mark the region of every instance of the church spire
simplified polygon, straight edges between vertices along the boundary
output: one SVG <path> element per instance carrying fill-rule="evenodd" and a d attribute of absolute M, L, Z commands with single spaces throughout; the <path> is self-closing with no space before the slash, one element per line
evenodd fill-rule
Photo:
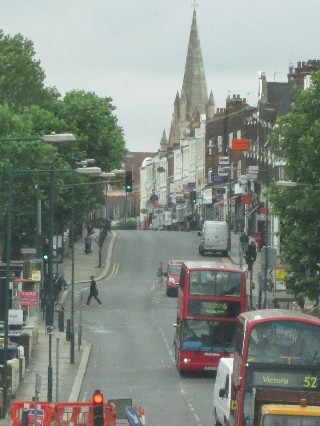
<path fill-rule="evenodd" d="M 186 120 L 190 120 L 194 112 L 197 110 L 202 114 L 206 114 L 208 98 L 207 87 L 202 56 L 196 18 L 196 11 L 194 8 L 192 23 L 189 40 L 183 83 L 181 93 L 184 92 L 187 102 L 187 115 Z"/>

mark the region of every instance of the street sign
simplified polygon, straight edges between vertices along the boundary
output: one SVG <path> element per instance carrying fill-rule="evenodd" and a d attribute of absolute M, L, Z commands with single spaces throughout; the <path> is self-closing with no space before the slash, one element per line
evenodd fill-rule
<path fill-rule="evenodd" d="M 129 422 L 129 425 L 133 426 L 135 425 L 139 426 L 141 425 L 138 414 L 135 409 L 131 406 L 127 406 L 129 407 L 126 407 L 127 418 Z"/>
<path fill-rule="evenodd" d="M 21 306 L 38 306 L 38 296 L 39 296 L 38 292 L 30 292 L 22 291 L 20 292 L 19 293 L 19 302 Z"/>
<path fill-rule="evenodd" d="M 228 176 L 228 171 L 226 171 L 224 167 L 218 167 L 218 175 L 223 176 Z"/>
<path fill-rule="evenodd" d="M 43 426 L 44 424 L 44 411 L 42 410 L 37 410 L 37 425 L 34 426 Z M 28 413 L 28 426 L 33 426 L 34 424 L 35 410 L 29 410 Z"/>
<path fill-rule="evenodd" d="M 229 157 L 223 156 L 219 156 L 219 165 L 229 165 Z"/>
<path fill-rule="evenodd" d="M 36 282 L 40 282 L 41 280 L 41 271 L 39 270 L 33 270 L 32 273 L 32 280 Z"/>

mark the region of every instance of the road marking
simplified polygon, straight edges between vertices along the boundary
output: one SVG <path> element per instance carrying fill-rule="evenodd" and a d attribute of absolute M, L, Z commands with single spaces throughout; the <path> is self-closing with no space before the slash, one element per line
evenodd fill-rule
<path fill-rule="evenodd" d="M 116 276 L 119 270 L 119 262 L 115 262 L 113 265 L 111 273 L 108 278 L 105 279 L 105 281 L 107 281 Z"/>

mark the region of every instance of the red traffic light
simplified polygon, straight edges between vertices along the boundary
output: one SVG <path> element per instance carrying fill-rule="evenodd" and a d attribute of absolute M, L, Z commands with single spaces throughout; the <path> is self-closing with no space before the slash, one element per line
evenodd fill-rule
<path fill-rule="evenodd" d="M 95 391 L 95 393 L 93 395 L 93 404 L 96 405 L 103 405 L 103 394 L 99 391 Z"/>

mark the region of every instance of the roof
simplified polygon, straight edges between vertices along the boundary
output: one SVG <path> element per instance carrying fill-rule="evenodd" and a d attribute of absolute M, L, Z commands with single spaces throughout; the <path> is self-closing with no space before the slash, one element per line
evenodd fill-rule
<path fill-rule="evenodd" d="M 193 270 L 202 269 L 214 269 L 223 271 L 234 272 L 239 272 L 243 273 L 245 272 L 236 265 L 231 264 L 229 260 L 223 260 L 221 257 L 219 260 L 215 261 L 205 261 L 201 260 L 197 261 L 185 261 L 184 263 L 188 269 L 195 269 Z"/>
<path fill-rule="evenodd" d="M 319 326 L 320 326 L 320 319 L 304 313 L 297 311 L 281 309 L 260 309 L 262 310 L 257 310 L 245 312 L 240 314 L 238 318 L 248 321 L 253 321 L 262 322 L 274 319 L 277 320 L 286 320 L 286 319 L 307 321 L 312 322 Z"/>
<path fill-rule="evenodd" d="M 167 262 L 171 264 L 175 264 L 179 265 L 185 262 L 184 260 L 174 260 L 172 259 Z"/>

